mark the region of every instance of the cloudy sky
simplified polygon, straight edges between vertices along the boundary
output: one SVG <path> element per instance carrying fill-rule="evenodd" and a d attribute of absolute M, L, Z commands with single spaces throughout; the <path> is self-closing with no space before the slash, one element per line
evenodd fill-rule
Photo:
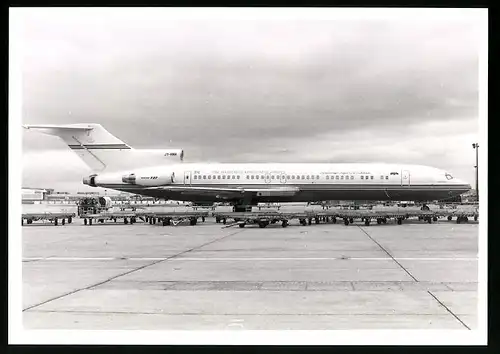
<path fill-rule="evenodd" d="M 22 118 L 24 124 L 98 123 L 135 148 L 184 148 L 186 162 L 211 161 L 226 162 L 380 162 L 424 164 L 445 169 L 474 185 L 475 154 L 470 143 L 477 141 L 479 132 L 478 101 L 479 42 L 484 38 L 477 20 L 465 17 L 417 16 L 413 13 L 388 16 L 387 9 L 378 16 L 338 16 L 338 9 L 322 10 L 321 19 L 310 16 L 260 16 L 253 12 L 246 17 L 230 16 L 173 16 L 166 11 L 151 9 L 136 11 L 64 9 L 27 10 L 21 17 L 22 65 Z M 23 131 L 23 185 L 84 192 L 80 179 L 90 171 L 59 138 Z"/>

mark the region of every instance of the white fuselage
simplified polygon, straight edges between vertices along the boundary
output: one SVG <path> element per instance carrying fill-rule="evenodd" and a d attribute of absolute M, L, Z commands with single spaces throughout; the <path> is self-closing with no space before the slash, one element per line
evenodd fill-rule
<path fill-rule="evenodd" d="M 201 202 L 247 199 L 250 203 L 267 202 L 303 202 L 327 200 L 449 200 L 469 190 L 470 184 L 453 177 L 443 170 L 427 166 L 366 163 L 329 164 L 325 163 L 247 163 L 243 164 L 221 163 L 179 163 L 175 164 L 102 174 L 86 180 L 85 184 L 167 199 Z M 133 174 L 134 181 L 124 182 L 124 177 Z M 230 190 L 241 191 L 241 195 L 231 195 Z"/>

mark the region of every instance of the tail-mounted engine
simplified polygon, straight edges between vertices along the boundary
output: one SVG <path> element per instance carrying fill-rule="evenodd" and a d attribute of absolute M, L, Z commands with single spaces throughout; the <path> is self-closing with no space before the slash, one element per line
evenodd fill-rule
<path fill-rule="evenodd" d="M 151 174 L 137 174 L 133 173 L 126 175 L 122 176 L 122 182 L 129 184 L 145 186 L 159 186 L 171 184 L 175 182 L 175 174 L 173 171 L 172 173 L 159 175 Z"/>

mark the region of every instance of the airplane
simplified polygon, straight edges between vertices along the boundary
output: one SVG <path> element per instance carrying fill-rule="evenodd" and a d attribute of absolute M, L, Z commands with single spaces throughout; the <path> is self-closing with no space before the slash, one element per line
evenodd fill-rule
<path fill-rule="evenodd" d="M 454 200 L 471 189 L 470 184 L 453 176 L 445 170 L 421 165 L 377 163 L 187 163 L 183 161 L 184 149 L 136 150 L 108 132 L 99 124 L 69 124 L 65 125 L 24 125 L 23 128 L 57 136 L 62 139 L 95 173 L 83 178 L 83 184 L 94 187 L 99 187 L 159 198 L 200 203 L 226 202 L 234 205 L 234 211 L 248 211 L 259 203 L 282 202 L 312 202 L 328 200 L 418 201 L 425 202 L 437 200 L 444 201 Z"/>

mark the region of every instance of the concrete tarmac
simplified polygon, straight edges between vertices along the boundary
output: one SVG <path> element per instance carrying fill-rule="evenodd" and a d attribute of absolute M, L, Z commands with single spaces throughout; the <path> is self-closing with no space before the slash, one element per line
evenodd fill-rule
<path fill-rule="evenodd" d="M 348 226 L 339 223 L 299 226 L 295 219 L 287 229 L 278 224 L 262 229 L 254 226 L 223 228 L 209 217 L 206 222 L 193 226 L 181 225 L 176 227 L 144 224 L 127 225 L 110 223 L 84 226 L 79 218 L 64 226 L 34 224 L 23 227 L 23 322 L 26 329 L 140 329 L 144 330 L 297 329 L 473 329 L 477 327 L 477 265 L 478 223 L 458 224 L 446 221 L 429 224 L 419 221 L 407 220 L 400 226 L 391 222 L 386 225 L 372 224 L 366 228 L 360 221 Z"/>

